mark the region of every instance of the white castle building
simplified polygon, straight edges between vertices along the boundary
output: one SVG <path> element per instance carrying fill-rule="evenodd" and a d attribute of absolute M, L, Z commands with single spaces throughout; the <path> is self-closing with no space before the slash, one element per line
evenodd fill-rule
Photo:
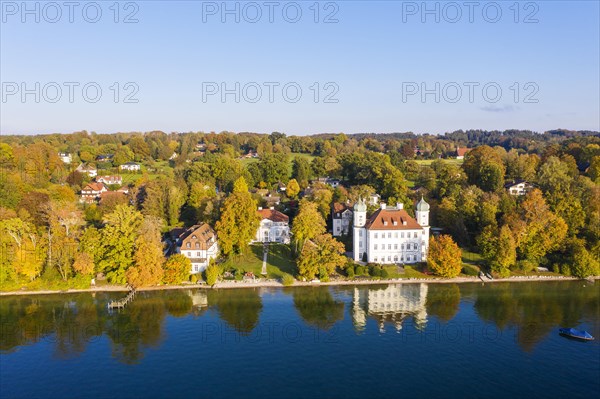
<path fill-rule="evenodd" d="M 380 203 L 380 208 L 367 219 L 367 207 L 365 201 L 361 199 L 354 205 L 353 248 L 353 257 L 355 261 L 365 261 L 369 263 L 389 264 L 426 262 L 429 245 L 429 205 L 422 199 L 417 203 L 415 216 L 416 220 L 409 215 L 403 208 L 403 204 L 398 203 L 396 207 L 387 207 L 385 203 Z"/>

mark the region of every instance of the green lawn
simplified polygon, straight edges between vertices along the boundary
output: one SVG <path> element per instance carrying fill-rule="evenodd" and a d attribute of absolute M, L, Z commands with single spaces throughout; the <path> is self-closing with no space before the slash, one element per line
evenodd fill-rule
<path fill-rule="evenodd" d="M 462 253 L 462 261 L 463 263 L 472 264 L 477 264 L 483 262 L 483 258 L 480 254 L 475 252 L 471 252 L 465 249 L 461 249 Z"/>
<path fill-rule="evenodd" d="M 286 273 L 293 275 L 297 274 L 295 262 L 292 260 L 289 246 L 282 244 L 272 244 L 269 245 L 269 252 L 267 260 L 267 278 L 275 279 L 279 279 Z M 251 245 L 246 254 L 230 258 L 221 264 L 222 270 L 241 269 L 247 272 L 253 272 L 255 276 L 260 277 L 262 268 L 263 256 L 263 247 L 262 244 Z"/>

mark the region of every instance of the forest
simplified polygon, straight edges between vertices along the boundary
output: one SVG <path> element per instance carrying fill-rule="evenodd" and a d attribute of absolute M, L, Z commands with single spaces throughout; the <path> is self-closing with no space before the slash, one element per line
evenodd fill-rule
<path fill-rule="evenodd" d="M 325 232 L 331 228 L 331 202 L 355 202 L 359 197 L 378 192 L 384 202 L 412 204 L 423 196 L 431 206 L 431 225 L 450 236 L 463 250 L 480 254 L 482 267 L 499 276 L 533 271 L 540 266 L 564 275 L 587 276 L 600 275 L 600 132 L 557 130 L 545 132 L 471 130 L 440 135 L 403 133 L 321 134 L 310 136 L 290 136 L 276 131 L 270 134 L 220 132 L 138 132 L 105 134 L 83 131 L 67 134 L 2 136 L 0 147 L 0 290 L 85 288 L 100 272 L 111 284 L 154 285 L 187 278 L 184 261 L 165 257 L 165 237 L 174 228 L 206 223 L 216 228 L 223 261 L 245 252 L 256 228 L 255 210 L 259 206 L 273 206 L 290 217 L 294 237 L 292 257 L 313 276 L 347 268 L 343 245 Z M 95 179 L 82 166 L 95 169 L 97 176 L 120 176 L 120 184 L 106 184 L 109 193 L 94 201 L 82 201 L 81 193 Z M 525 196 L 510 195 L 505 186 L 514 181 L 526 181 L 531 187 Z M 457 148 L 469 148 L 464 160 L 455 159 Z M 341 183 L 335 189 L 318 178 L 338 179 Z M 135 162 L 140 170 L 126 170 L 122 166 Z M 280 199 L 274 205 L 269 201 L 272 194 Z M 284 192 L 279 190 L 282 184 L 289 188 Z M 316 263 L 327 263 L 325 270 Z M 413 205 L 404 207 L 413 213 Z M 314 245 L 303 245 L 309 239 Z"/>

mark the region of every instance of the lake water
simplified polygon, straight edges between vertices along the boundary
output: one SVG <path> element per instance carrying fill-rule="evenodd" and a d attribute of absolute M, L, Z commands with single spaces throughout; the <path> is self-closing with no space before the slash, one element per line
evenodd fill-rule
<path fill-rule="evenodd" d="M 208 397 L 279 398 L 312 397 L 458 397 L 557 397 L 597 397 L 600 393 L 600 341 L 580 342 L 558 336 L 559 326 L 582 327 L 600 339 L 600 282 L 557 282 L 473 284 L 412 284 L 380 286 L 308 287 L 284 289 L 182 290 L 140 293 L 125 310 L 108 312 L 106 302 L 124 295 L 111 293 L 0 297 L 0 394 L 2 398 L 23 397 L 57 398 L 70 397 L 166 397 L 173 398 Z"/>

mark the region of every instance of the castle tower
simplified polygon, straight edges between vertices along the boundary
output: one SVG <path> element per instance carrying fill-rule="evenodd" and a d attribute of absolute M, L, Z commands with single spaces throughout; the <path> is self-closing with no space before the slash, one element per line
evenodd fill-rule
<path fill-rule="evenodd" d="M 362 257 L 367 248 L 367 240 L 366 231 L 364 227 L 366 222 L 367 208 L 365 201 L 360 197 L 354 206 L 353 213 L 354 220 L 353 223 L 353 255 L 354 261 L 362 261 Z"/>
<path fill-rule="evenodd" d="M 430 232 L 429 219 L 429 213 L 430 207 L 428 203 L 424 201 L 423 196 L 420 201 L 417 203 L 415 215 L 417 222 L 423 229 L 423 239 L 421 245 L 422 248 L 421 253 L 421 261 L 426 261 L 429 247 L 429 236 Z"/>

